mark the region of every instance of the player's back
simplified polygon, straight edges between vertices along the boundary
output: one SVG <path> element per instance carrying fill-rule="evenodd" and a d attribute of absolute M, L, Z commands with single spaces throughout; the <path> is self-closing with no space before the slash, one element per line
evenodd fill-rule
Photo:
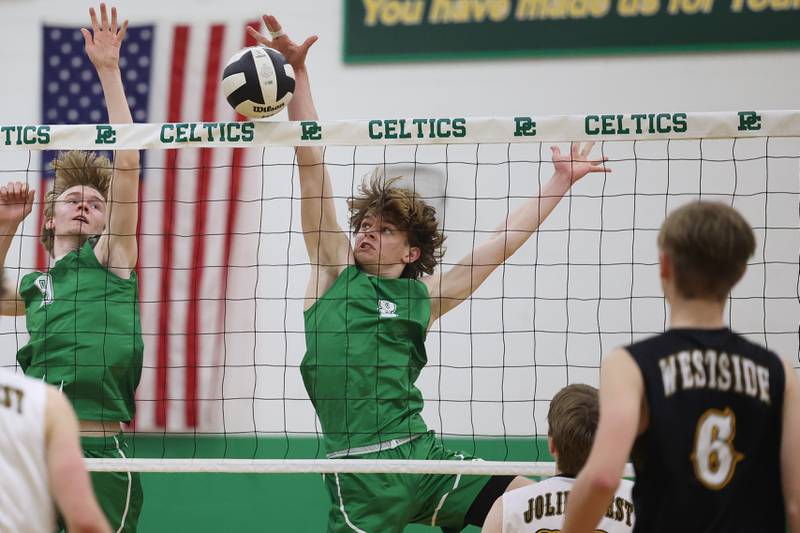
<path fill-rule="evenodd" d="M 50 532 L 55 530 L 54 508 L 49 492 L 46 457 L 45 430 L 46 386 L 42 383 L 0 368 L 0 481 L 0 531 L 5 532 L 31 533 Z"/>
<path fill-rule="evenodd" d="M 648 411 L 647 430 L 637 438 L 633 451 L 636 480 L 633 495 L 637 518 L 635 531 L 654 533 L 664 531 L 745 533 L 743 532 L 783 533 L 785 529 L 780 463 L 780 446 L 785 375 L 780 357 L 724 328 L 715 330 L 675 329 L 627 347 L 642 372 Z"/>
<path fill-rule="evenodd" d="M 540 482 L 519 488 L 503 494 L 503 533 L 525 533 L 558 532 L 562 528 L 567 500 L 575 479 L 563 476 L 555 476 Z M 631 494 L 633 483 L 628 480 L 622 480 L 608 509 L 596 530 L 605 533 L 631 533 L 634 521 L 634 511 Z"/>

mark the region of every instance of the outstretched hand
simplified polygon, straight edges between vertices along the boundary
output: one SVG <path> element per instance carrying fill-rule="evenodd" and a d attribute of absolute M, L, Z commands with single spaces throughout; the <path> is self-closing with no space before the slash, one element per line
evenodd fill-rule
<path fill-rule="evenodd" d="M 26 184 L 19 182 L 11 182 L 0 187 L 0 224 L 18 224 L 31 213 L 35 195 L 35 191 Z"/>
<path fill-rule="evenodd" d="M 119 66 L 120 47 L 127 31 L 128 21 L 123 21 L 121 26 L 118 25 L 117 11 L 115 7 L 111 7 L 111 16 L 110 21 L 105 3 L 100 4 L 100 21 L 98 22 L 97 15 L 93 7 L 89 9 L 92 31 L 85 28 L 81 28 L 85 43 L 85 51 L 90 60 L 98 71 L 102 69 L 115 68 Z"/>
<path fill-rule="evenodd" d="M 309 49 L 318 39 L 317 35 L 310 36 L 303 43 L 298 44 L 293 41 L 284 33 L 280 24 L 274 16 L 270 15 L 263 15 L 262 19 L 271 38 L 270 39 L 260 33 L 252 27 L 248 26 L 247 31 L 249 35 L 255 39 L 258 43 L 281 52 L 291 66 L 296 72 L 305 68 L 305 60 Z"/>
<path fill-rule="evenodd" d="M 582 145 L 578 142 L 572 142 L 570 154 L 562 154 L 559 148 L 555 146 L 551 146 L 553 164 L 557 175 L 569 177 L 571 185 L 589 173 L 596 172 L 608 173 L 613 170 L 605 166 L 605 162 L 608 161 L 608 157 L 602 157 L 599 159 L 588 159 L 595 142 L 587 142 Z"/>

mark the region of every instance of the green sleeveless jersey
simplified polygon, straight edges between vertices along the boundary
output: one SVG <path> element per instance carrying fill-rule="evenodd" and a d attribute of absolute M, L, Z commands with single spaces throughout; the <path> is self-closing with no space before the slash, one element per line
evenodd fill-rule
<path fill-rule="evenodd" d="M 71 401 L 79 419 L 130 422 L 135 412 L 134 394 L 141 375 L 143 346 L 139 314 L 138 287 L 135 271 L 129 279 L 122 279 L 110 272 L 98 262 L 91 244 L 88 240 L 81 249 L 70 252 L 56 263 L 47 273 L 34 272 L 23 277 L 18 291 L 25 304 L 27 329 L 30 335 L 29 342 L 18 351 L 17 360 L 26 374 L 62 388 Z"/>
<path fill-rule="evenodd" d="M 383 278 L 366 275 L 355 266 L 349 266 L 340 275 L 329 290 L 304 313 L 307 351 L 301 364 L 301 372 L 307 392 L 314 405 L 324 433 L 326 450 L 330 453 L 421 434 L 428 431 L 420 413 L 423 406 L 422 394 L 414 384 L 427 360 L 424 342 L 430 315 L 430 298 L 426 287 L 420 280 Z"/>

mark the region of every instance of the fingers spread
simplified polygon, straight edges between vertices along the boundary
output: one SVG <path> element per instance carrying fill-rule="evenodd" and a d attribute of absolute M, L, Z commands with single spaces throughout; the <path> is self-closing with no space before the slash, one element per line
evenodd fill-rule
<path fill-rule="evenodd" d="M 97 33 L 99 30 L 99 26 L 96 13 L 94 9 L 90 7 L 89 11 L 93 33 Z"/>
<path fill-rule="evenodd" d="M 101 30 L 106 32 L 109 28 L 109 23 L 107 10 L 105 4 L 101 3 L 100 7 L 101 15 Z"/>
<path fill-rule="evenodd" d="M 120 41 L 124 40 L 127 31 L 128 25 L 128 20 L 126 19 L 123 23 L 121 28 L 118 34 L 118 40 Z"/>
<path fill-rule="evenodd" d="M 111 14 L 111 28 L 110 28 L 112 33 L 116 33 L 117 31 L 117 12 L 116 7 L 112 7 Z"/>
<path fill-rule="evenodd" d="M 248 34 L 253 38 L 260 44 L 267 46 L 271 46 L 271 42 L 267 38 L 260 34 L 257 30 L 250 26 L 248 26 L 247 29 Z"/>
<path fill-rule="evenodd" d="M 80 30 L 83 36 L 85 42 L 85 46 L 89 47 L 92 43 L 92 35 L 90 31 L 89 33 L 89 30 L 85 28 L 81 28 Z"/>
<path fill-rule="evenodd" d="M 314 35 L 305 40 L 303 44 L 301 45 L 303 49 L 307 52 L 310 47 L 318 40 L 318 36 Z"/>
<path fill-rule="evenodd" d="M 265 15 L 262 17 L 269 32 L 276 32 L 281 30 L 281 25 L 275 17 L 271 15 Z"/>

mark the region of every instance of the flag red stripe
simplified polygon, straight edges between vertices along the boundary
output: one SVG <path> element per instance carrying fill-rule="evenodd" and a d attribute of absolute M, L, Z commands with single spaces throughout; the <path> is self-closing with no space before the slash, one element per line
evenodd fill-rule
<path fill-rule="evenodd" d="M 204 265 L 206 222 L 207 218 L 209 187 L 212 159 L 212 152 L 210 148 L 202 148 L 199 155 L 198 183 L 195 201 L 194 233 L 190 287 L 186 327 L 185 408 L 185 418 L 187 427 L 196 427 L 198 412 L 197 394 L 198 388 L 198 363 L 199 345 L 198 341 L 200 310 L 199 303 Z M 220 59 L 225 30 L 224 25 L 219 24 L 211 26 L 202 109 L 202 119 L 206 122 L 213 122 L 216 118 L 216 106 L 220 75 Z"/>
<path fill-rule="evenodd" d="M 218 314 L 218 331 L 224 331 L 226 314 L 227 293 L 229 278 L 229 269 L 232 252 L 233 238 L 239 212 L 243 158 L 245 153 L 244 149 L 234 147 L 232 151 L 229 186 L 226 209 L 226 222 L 223 249 L 223 267 L 221 272 L 219 297 L 223 303 L 223 309 Z M 224 333 L 217 337 L 214 354 L 216 355 L 213 370 L 212 382 L 217 384 L 220 380 L 219 373 L 224 362 Z M 243 47 L 256 46 L 256 41 L 246 31 L 248 26 L 259 29 L 261 22 L 257 19 L 245 22 Z M 247 120 L 244 116 L 236 113 L 236 121 Z"/>
<path fill-rule="evenodd" d="M 175 210 L 175 201 L 177 166 L 179 150 L 167 150 L 164 176 L 165 186 L 162 231 L 161 275 L 158 308 L 158 323 L 156 369 L 156 410 L 155 417 L 157 426 L 166 427 L 167 421 L 168 393 L 169 335 L 168 329 L 170 310 L 170 281 L 172 270 L 172 256 Z M 173 52 L 170 72 L 171 83 L 169 93 L 167 122 L 179 122 L 181 117 L 181 106 L 184 89 L 184 83 L 190 27 L 183 25 L 174 27 L 173 38 Z"/>

